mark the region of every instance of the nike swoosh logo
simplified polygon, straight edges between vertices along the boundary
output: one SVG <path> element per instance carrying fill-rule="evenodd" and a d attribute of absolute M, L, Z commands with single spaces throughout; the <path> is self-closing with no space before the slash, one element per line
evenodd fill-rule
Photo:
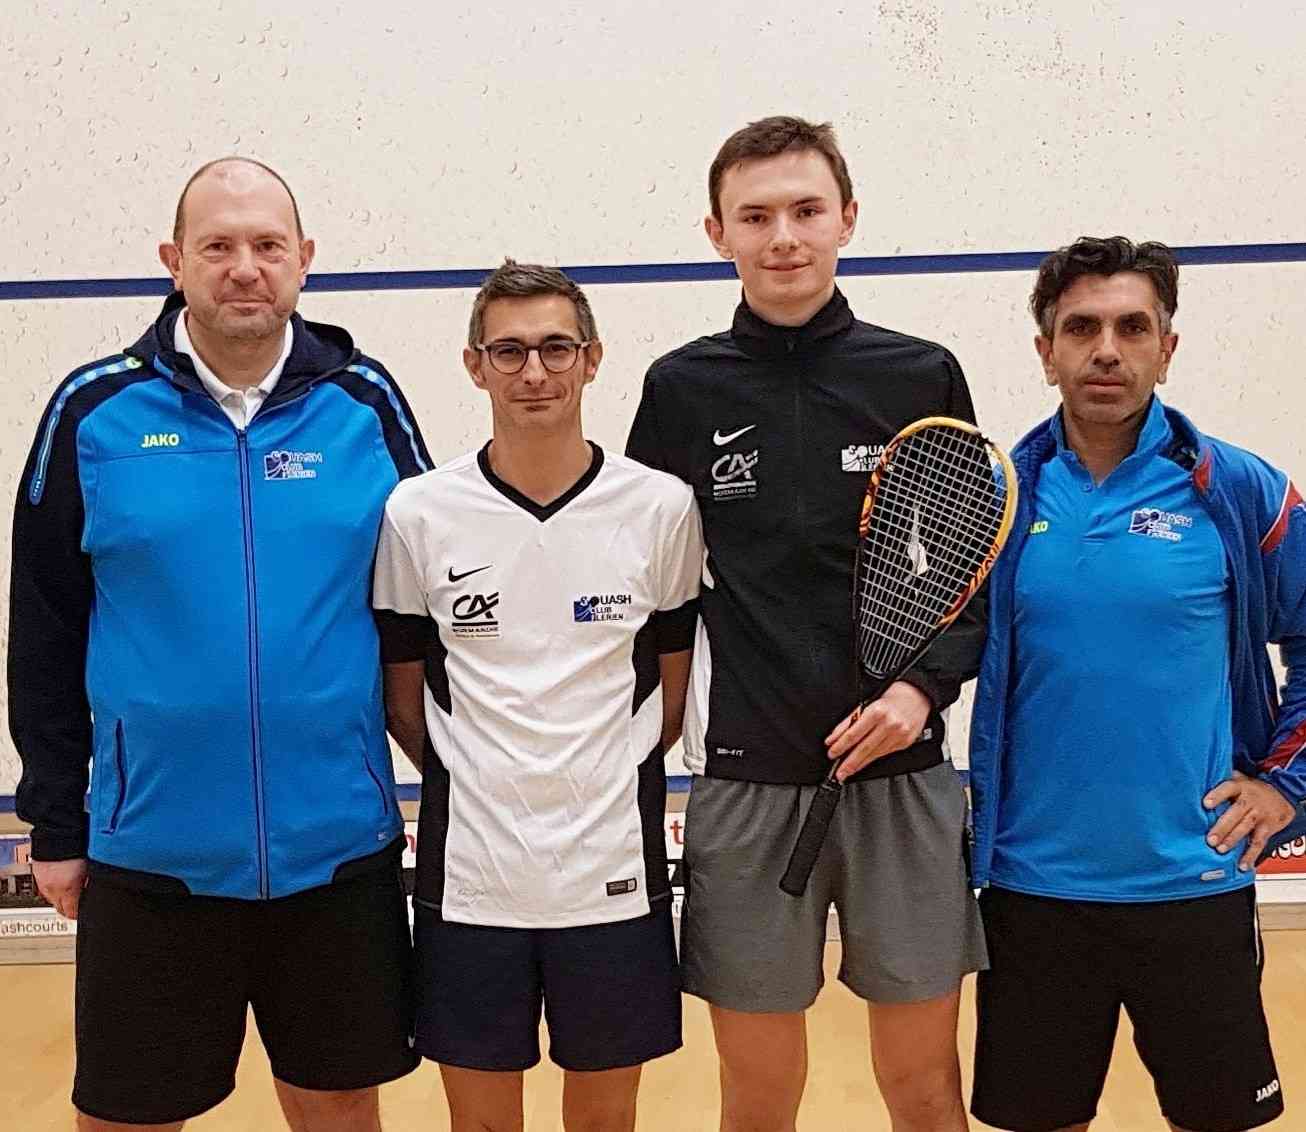
<path fill-rule="evenodd" d="M 452 568 L 449 568 L 448 575 L 449 582 L 455 583 L 464 579 L 470 576 L 491 568 L 493 564 L 489 564 L 481 567 L 460 573 L 456 573 Z"/>
<path fill-rule="evenodd" d="M 757 426 L 755 425 L 749 425 L 734 432 L 724 435 L 718 430 L 714 431 L 713 438 L 714 445 L 723 446 L 740 437 Z"/>

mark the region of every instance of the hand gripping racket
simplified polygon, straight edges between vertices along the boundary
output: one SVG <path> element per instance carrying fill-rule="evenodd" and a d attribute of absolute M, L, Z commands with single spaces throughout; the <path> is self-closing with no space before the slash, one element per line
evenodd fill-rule
<path fill-rule="evenodd" d="M 932 416 L 908 425 L 890 442 L 871 475 L 862 508 L 853 579 L 853 615 L 860 712 L 921 658 L 931 644 L 955 620 L 989 573 L 1010 532 L 1017 499 L 1016 477 L 1009 458 L 968 422 Z M 843 789 L 835 777 L 840 759 L 815 793 L 779 888 L 796 897 L 804 892 Z"/>

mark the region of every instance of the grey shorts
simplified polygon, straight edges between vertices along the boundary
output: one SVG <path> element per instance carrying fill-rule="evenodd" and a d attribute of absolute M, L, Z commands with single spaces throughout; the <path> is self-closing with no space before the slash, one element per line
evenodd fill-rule
<path fill-rule="evenodd" d="M 843 945 L 839 979 L 861 998 L 882 1004 L 922 1001 L 955 991 L 963 975 L 987 967 L 984 935 L 965 865 L 965 795 L 958 775 L 949 762 L 925 770 L 846 786 L 805 894 L 795 899 L 777 887 L 816 787 L 761 784 L 695 776 L 686 813 L 684 856 L 686 891 L 681 923 L 683 989 L 721 1007 L 746 1012 L 798 1012 L 812 1005 L 823 983 L 823 960 L 828 910 L 834 904 Z"/>

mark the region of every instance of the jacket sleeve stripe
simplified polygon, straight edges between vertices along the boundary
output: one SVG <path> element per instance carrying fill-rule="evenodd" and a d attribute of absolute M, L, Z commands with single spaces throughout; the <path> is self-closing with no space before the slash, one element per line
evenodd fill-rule
<path fill-rule="evenodd" d="M 1207 448 L 1203 452 L 1192 473 L 1192 480 L 1197 490 L 1203 495 L 1207 494 L 1210 487 L 1213 459 L 1211 450 Z"/>
<path fill-rule="evenodd" d="M 352 365 L 347 368 L 362 377 L 380 389 L 384 394 L 409 442 L 414 460 L 421 471 L 427 471 L 431 468 L 422 455 L 412 426 L 390 383 L 381 375 L 368 367 L 361 365 Z"/>
<path fill-rule="evenodd" d="M 1302 497 L 1290 480 L 1286 485 L 1280 508 L 1275 521 L 1259 543 L 1263 554 L 1269 554 L 1279 546 L 1286 534 L 1292 509 L 1302 503 Z"/>
<path fill-rule="evenodd" d="M 1262 771 L 1281 770 L 1289 768 L 1306 747 L 1306 720 L 1303 720 L 1273 749 L 1261 764 Z"/>
<path fill-rule="evenodd" d="M 116 362 L 94 368 L 71 379 L 60 392 L 50 413 L 40 446 L 36 465 L 28 489 L 30 503 L 34 506 L 40 503 L 44 492 L 49 461 L 55 433 L 68 400 L 78 391 L 93 381 L 104 376 L 140 367 L 141 362 L 133 357 L 126 357 Z"/>

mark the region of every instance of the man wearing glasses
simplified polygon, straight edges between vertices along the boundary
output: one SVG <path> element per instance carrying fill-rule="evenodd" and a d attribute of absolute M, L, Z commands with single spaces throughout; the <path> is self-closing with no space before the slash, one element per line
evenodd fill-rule
<path fill-rule="evenodd" d="M 418 961 L 417 1051 L 440 1064 L 454 1126 L 505 1132 L 522 1128 L 522 1071 L 538 1062 L 540 1008 L 547 1003 L 551 1058 L 565 1070 L 564 1126 L 616 1132 L 633 1129 L 641 1064 L 680 1046 L 679 988 L 662 826 L 665 798 L 663 751 L 680 735 L 703 556 L 698 510 L 688 486 L 584 440 L 580 401 L 603 356 L 585 294 L 559 270 L 507 261 L 486 280 L 474 302 L 463 363 L 492 403 L 493 439 L 482 448 L 416 479 L 391 495 L 383 522 L 374 587 L 391 733 L 424 774 L 414 915 Z"/>

